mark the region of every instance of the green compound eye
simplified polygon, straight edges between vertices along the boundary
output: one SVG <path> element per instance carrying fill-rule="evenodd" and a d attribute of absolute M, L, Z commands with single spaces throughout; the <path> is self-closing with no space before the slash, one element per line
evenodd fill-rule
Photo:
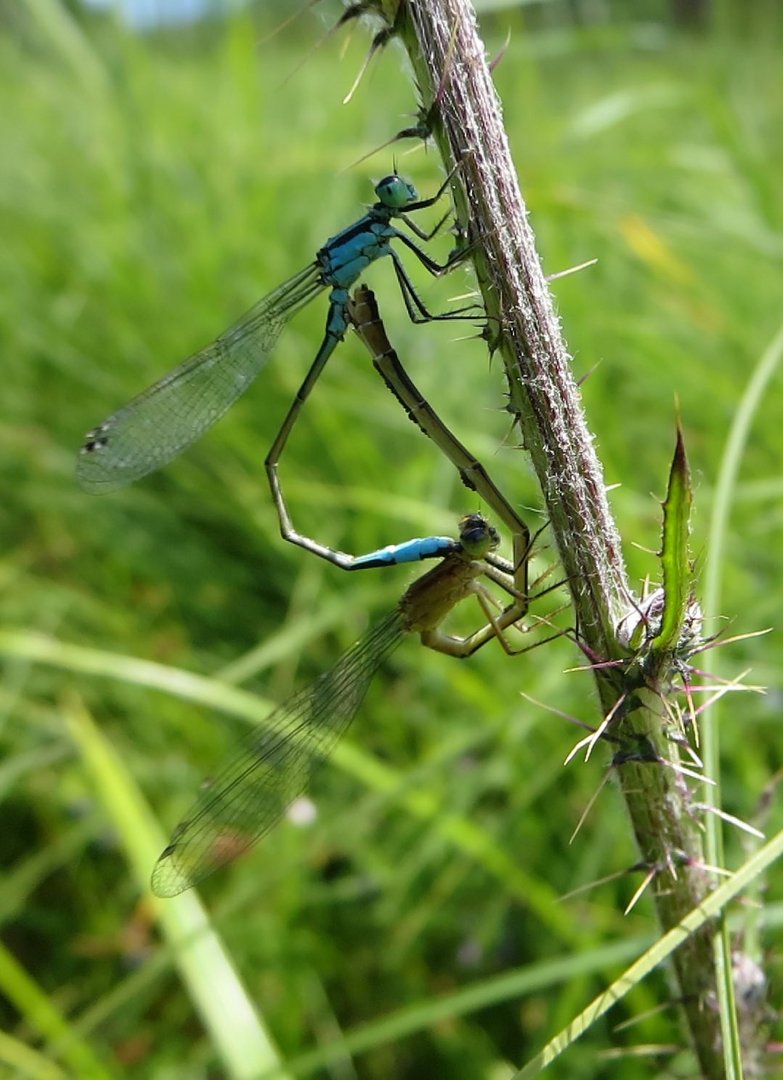
<path fill-rule="evenodd" d="M 412 184 L 396 174 L 392 174 L 379 181 L 375 188 L 375 192 L 379 200 L 384 206 L 395 209 L 404 207 L 418 200 L 418 193 Z"/>

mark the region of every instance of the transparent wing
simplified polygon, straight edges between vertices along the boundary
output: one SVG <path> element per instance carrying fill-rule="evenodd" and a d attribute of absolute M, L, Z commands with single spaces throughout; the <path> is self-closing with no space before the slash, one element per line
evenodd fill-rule
<path fill-rule="evenodd" d="M 295 311 L 315 297 L 324 287 L 316 264 L 312 264 L 261 300 L 237 322 L 212 343 L 195 354 L 88 433 L 77 463 L 77 478 L 81 488 L 94 493 L 103 493 L 140 478 L 167 463 L 199 437 L 225 413 L 254 380 L 270 355 L 285 324 Z"/>
<path fill-rule="evenodd" d="M 158 859 L 152 875 L 152 892 L 161 897 L 176 896 L 257 843 L 279 821 L 289 804 L 308 787 L 313 772 L 328 756 L 360 707 L 375 671 L 407 631 L 399 609 L 369 631 L 337 661 L 333 668 L 293 695 L 269 716 L 261 729 L 252 731 L 243 741 L 232 759 L 203 789 L 187 817 L 175 829 L 171 841 Z"/>

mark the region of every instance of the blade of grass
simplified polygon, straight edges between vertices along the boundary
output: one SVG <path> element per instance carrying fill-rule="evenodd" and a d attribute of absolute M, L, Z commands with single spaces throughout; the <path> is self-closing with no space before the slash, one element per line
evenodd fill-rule
<path fill-rule="evenodd" d="M 228 1076 L 247 1080 L 273 1065 L 280 1067 L 280 1059 L 260 1018 L 237 974 L 197 895 L 192 891 L 172 901 L 150 900 L 190 996 L 222 1059 Z M 165 842 L 160 830 L 128 770 L 80 703 L 73 701 L 66 712 L 69 729 L 101 799 L 123 842 L 141 889 L 148 889 L 150 869 Z"/>
<path fill-rule="evenodd" d="M 35 1050 L 4 1032 L 0 1032 L 0 1062 L 6 1063 L 13 1071 L 13 1075 L 19 1078 L 31 1077 L 35 1080 L 67 1080 L 67 1074 L 55 1063 Z"/>
<path fill-rule="evenodd" d="M 741 464 L 752 424 L 760 409 L 767 387 L 783 359 L 783 325 L 763 353 L 752 373 L 734 416 L 720 464 L 708 534 L 708 551 L 704 579 L 704 608 L 707 615 L 717 616 L 721 608 L 721 582 L 724 566 L 723 552 Z M 737 1028 L 732 977 L 731 946 L 725 924 L 715 938 L 717 989 L 724 1041 L 724 1055 L 728 1080 L 742 1075 L 742 1057 L 739 1033 Z M 703 750 L 706 773 L 715 780 L 715 787 L 705 789 L 705 799 L 710 806 L 720 805 L 720 750 L 717 702 L 703 726 Z M 724 865 L 723 835 L 718 814 L 707 814 L 705 844 L 708 861 L 714 865 Z M 720 662 L 715 649 L 711 661 L 711 675 L 720 677 Z"/>
<path fill-rule="evenodd" d="M 707 556 L 704 577 L 704 609 L 707 617 L 719 615 L 721 607 L 721 580 L 725 563 L 724 550 L 731 508 L 736 491 L 738 474 L 753 420 L 758 413 L 768 385 L 783 359 L 783 326 L 781 326 L 760 359 L 749 380 L 745 391 L 736 410 L 720 464 L 708 534 Z M 704 724 L 703 741 L 703 755 L 707 774 L 717 781 L 719 777 L 719 728 L 715 712 L 710 712 L 711 722 Z M 722 844 L 719 828 L 712 815 L 708 815 L 706 847 L 708 860 L 715 865 L 722 863 Z M 719 787 L 715 787 L 705 796 L 716 806 L 720 797 Z M 717 676 L 719 672 L 717 656 L 714 651 L 711 660 L 711 673 Z"/>
<path fill-rule="evenodd" d="M 52 999 L 28 973 L 5 946 L 0 941 L 0 989 L 33 1030 L 37 1031 L 48 1042 L 48 1050 L 53 1056 L 60 1057 L 74 1074 L 89 1080 L 111 1080 L 112 1075 L 100 1062 L 89 1045 L 80 1038 L 69 1022 L 55 1006 Z"/>

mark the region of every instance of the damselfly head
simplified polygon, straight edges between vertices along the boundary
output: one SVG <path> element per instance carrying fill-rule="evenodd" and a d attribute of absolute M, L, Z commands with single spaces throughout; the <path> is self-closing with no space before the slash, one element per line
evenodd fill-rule
<path fill-rule="evenodd" d="M 481 558 L 493 551 L 499 546 L 499 535 L 497 531 L 481 513 L 472 513 L 464 516 L 459 523 L 459 540 L 463 549 L 473 558 Z"/>
<path fill-rule="evenodd" d="M 381 179 L 375 187 L 375 192 L 381 204 L 386 207 L 394 209 L 400 209 L 418 200 L 418 194 L 415 187 L 410 183 L 395 173 Z"/>

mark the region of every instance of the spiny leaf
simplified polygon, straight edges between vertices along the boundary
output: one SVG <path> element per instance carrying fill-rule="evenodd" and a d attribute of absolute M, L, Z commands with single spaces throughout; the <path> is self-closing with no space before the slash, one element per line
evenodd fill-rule
<path fill-rule="evenodd" d="M 650 644 L 650 653 L 670 656 L 675 652 L 682 637 L 692 593 L 692 566 L 689 554 L 690 514 L 692 502 L 692 484 L 681 425 L 678 416 L 676 446 L 670 470 L 668 489 L 663 505 L 663 521 L 661 557 L 664 601 L 660 627 Z"/>

